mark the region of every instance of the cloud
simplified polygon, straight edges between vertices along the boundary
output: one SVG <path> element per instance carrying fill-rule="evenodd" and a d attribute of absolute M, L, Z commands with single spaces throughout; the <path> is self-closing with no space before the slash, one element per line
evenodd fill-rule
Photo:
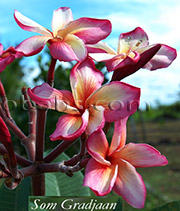
<path fill-rule="evenodd" d="M 129 31 L 133 29 L 138 26 L 142 27 L 147 33 L 149 37 L 151 43 L 165 43 L 168 45 L 176 46 L 180 48 L 180 28 L 177 24 L 177 20 L 180 20 L 180 2 L 176 0 L 172 1 L 167 1 L 161 4 L 157 1 L 149 1 L 145 2 L 140 0 L 136 0 L 132 1 L 129 0 L 125 2 L 129 5 L 129 10 L 120 10 L 119 12 L 111 13 L 106 17 L 112 22 L 113 30 L 113 34 Z M 132 2 L 137 2 L 141 3 L 138 8 L 140 12 L 137 12 L 137 8 L 133 7 L 135 6 L 129 3 Z M 111 1 L 117 1 L 113 0 Z"/>

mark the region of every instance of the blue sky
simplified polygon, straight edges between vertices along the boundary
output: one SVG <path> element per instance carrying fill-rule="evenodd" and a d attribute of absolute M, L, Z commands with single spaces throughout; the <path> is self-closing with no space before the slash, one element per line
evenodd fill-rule
<path fill-rule="evenodd" d="M 104 18 L 109 19 L 112 23 L 112 33 L 105 41 L 115 49 L 117 48 L 118 37 L 120 33 L 129 31 L 138 26 L 142 27 L 147 33 L 151 44 L 156 43 L 163 43 L 171 46 L 177 49 L 178 56 L 175 62 L 168 68 L 151 72 L 147 70 L 143 69 L 125 79 L 124 81 L 136 86 L 142 88 L 142 95 L 141 100 L 142 104 L 147 102 L 153 105 L 158 99 L 162 103 L 170 103 L 177 100 L 176 94 L 179 89 L 180 91 L 180 69 L 179 65 L 180 61 L 179 57 L 180 45 L 180 27 L 178 22 L 180 19 L 180 0 L 153 0 L 149 1 L 139 0 L 106 0 L 108 1 L 100 0 L 24 0 L 0 0 L 0 41 L 4 46 L 15 45 L 34 34 L 26 31 L 25 31 L 18 27 L 14 20 L 13 15 L 14 8 L 23 14 L 39 23 L 45 27 L 51 30 L 51 22 L 53 10 L 57 9 L 59 7 L 66 6 L 71 7 L 74 19 L 81 17 L 85 17 Z M 31 62 L 30 58 L 27 58 L 27 61 Z"/>

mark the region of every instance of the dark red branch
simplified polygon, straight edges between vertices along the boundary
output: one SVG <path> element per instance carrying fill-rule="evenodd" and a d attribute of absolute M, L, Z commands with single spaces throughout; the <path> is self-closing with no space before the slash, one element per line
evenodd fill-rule
<path fill-rule="evenodd" d="M 0 115 L 3 119 L 6 124 L 13 133 L 21 140 L 21 139 L 25 139 L 26 137 L 26 136 L 19 128 L 14 122 L 14 121 L 11 120 L 13 119 L 8 118 L 5 113 L 2 107 L 1 106 L 0 104 Z"/>
<path fill-rule="evenodd" d="M 76 140 L 72 140 L 74 141 L 63 141 L 55 148 L 44 158 L 44 162 L 49 163 L 53 161 L 55 159 L 62 153 L 72 145 Z"/>
<path fill-rule="evenodd" d="M 54 77 L 55 67 L 57 59 L 55 59 L 52 57 L 49 69 L 47 77 L 47 83 L 51 86 L 53 86 L 54 82 Z"/>
<path fill-rule="evenodd" d="M 24 167 L 28 166 L 32 164 L 32 162 L 19 155 L 16 153 L 15 153 L 17 161 L 17 162 L 20 166 Z M 7 154 L 7 150 L 5 148 L 1 143 L 0 146 L 0 155 L 2 155 Z"/>
<path fill-rule="evenodd" d="M 38 161 L 38 162 L 43 160 L 44 147 L 45 135 L 46 119 L 47 109 L 41 108 L 37 108 L 37 120 L 36 137 L 36 149 L 35 160 Z"/>
<path fill-rule="evenodd" d="M 21 89 L 24 96 L 25 101 L 27 104 L 28 111 L 29 117 L 29 136 L 26 138 L 21 140 L 21 143 L 25 148 L 29 159 L 33 161 L 35 160 L 35 146 L 36 130 L 36 111 L 35 107 L 33 107 L 30 101 L 29 97 L 27 93 L 27 89 L 25 87 Z"/>
<path fill-rule="evenodd" d="M 86 151 L 86 133 L 83 133 L 81 136 L 81 146 L 80 146 L 81 148 L 79 154 L 78 154 L 74 156 L 69 160 L 64 162 L 65 165 L 69 166 L 73 166 L 77 164 L 81 159 L 84 155 Z"/>

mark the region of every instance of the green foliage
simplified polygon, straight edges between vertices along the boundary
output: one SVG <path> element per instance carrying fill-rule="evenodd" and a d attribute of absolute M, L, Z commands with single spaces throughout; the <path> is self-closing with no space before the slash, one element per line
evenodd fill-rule
<path fill-rule="evenodd" d="M 168 203 L 163 206 L 152 209 L 151 211 L 180 211 L 180 201 L 174 201 L 169 203 Z"/>
<path fill-rule="evenodd" d="M 28 206 L 28 197 L 30 194 L 30 178 L 25 178 L 21 183 L 15 190 L 9 190 L 2 185 L 0 187 L 0 211 L 26 211 Z"/>
<path fill-rule="evenodd" d="M 19 100 L 19 96 L 21 95 L 21 88 L 27 85 L 23 79 L 23 78 L 25 75 L 24 71 L 23 73 L 23 68 L 21 64 L 22 59 L 15 59 L 13 63 L 9 64 L 6 68 L 0 75 L 0 77 L 1 79 L 6 92 L 9 100 Z"/>

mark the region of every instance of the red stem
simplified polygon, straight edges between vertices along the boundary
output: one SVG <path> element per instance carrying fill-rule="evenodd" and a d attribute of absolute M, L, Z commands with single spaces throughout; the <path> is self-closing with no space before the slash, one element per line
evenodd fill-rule
<path fill-rule="evenodd" d="M 54 59 L 52 56 L 51 61 L 48 73 L 47 78 L 47 83 L 51 86 L 53 86 L 54 82 L 54 77 L 55 67 L 57 59 Z"/>
<path fill-rule="evenodd" d="M 17 162 L 20 166 L 24 167 L 28 166 L 32 164 L 32 162 L 19 155 L 16 153 L 15 153 L 17 161 Z M 0 155 L 2 155 L 7 154 L 7 150 L 5 149 L 4 145 L 0 144 Z"/>
<path fill-rule="evenodd" d="M 21 141 L 21 143 L 25 148 L 29 159 L 33 161 L 35 160 L 35 145 L 36 129 L 36 110 L 32 105 L 30 101 L 29 96 L 28 96 L 26 87 L 22 88 L 22 90 L 25 100 L 26 104 L 27 103 L 29 118 L 29 136 Z"/>
<path fill-rule="evenodd" d="M 76 155 L 69 160 L 65 161 L 64 164 L 68 166 L 73 166 L 77 164 L 81 159 L 84 155 L 86 151 L 86 133 L 83 133 L 81 136 L 81 146 L 80 146 L 81 148 L 79 154 Z"/>
<path fill-rule="evenodd" d="M 0 81 L 0 96 L 2 100 L 2 106 L 5 112 L 7 117 L 11 119 L 12 119 L 9 109 L 6 95 L 3 85 L 1 81 L 1 78 Z"/>
<path fill-rule="evenodd" d="M 37 108 L 37 120 L 36 137 L 36 147 L 35 158 L 35 162 L 39 163 L 43 161 L 44 145 L 45 137 L 45 133 L 46 119 L 47 109 L 41 108 Z M 44 196 L 45 194 L 45 175 L 43 174 L 39 174 L 41 175 L 34 175 L 31 177 L 32 185 L 32 194 L 35 196 Z"/>
<path fill-rule="evenodd" d="M 7 117 L 2 107 L 1 106 L 0 104 L 0 115 L 3 119 L 6 124 L 15 135 L 21 140 L 21 139 L 25 139 L 26 137 L 26 136 L 19 128 L 11 119 Z"/>
<path fill-rule="evenodd" d="M 43 159 L 44 148 L 45 134 L 46 119 L 46 115 L 47 111 L 48 110 L 39 108 L 37 110 L 37 121 L 36 138 L 36 149 L 35 160 L 38 161 L 42 161 Z"/>
<path fill-rule="evenodd" d="M 72 140 L 74 141 L 63 141 L 57 146 L 44 158 L 44 162 L 49 163 L 51 162 L 56 158 L 67 149 L 77 140 Z"/>

